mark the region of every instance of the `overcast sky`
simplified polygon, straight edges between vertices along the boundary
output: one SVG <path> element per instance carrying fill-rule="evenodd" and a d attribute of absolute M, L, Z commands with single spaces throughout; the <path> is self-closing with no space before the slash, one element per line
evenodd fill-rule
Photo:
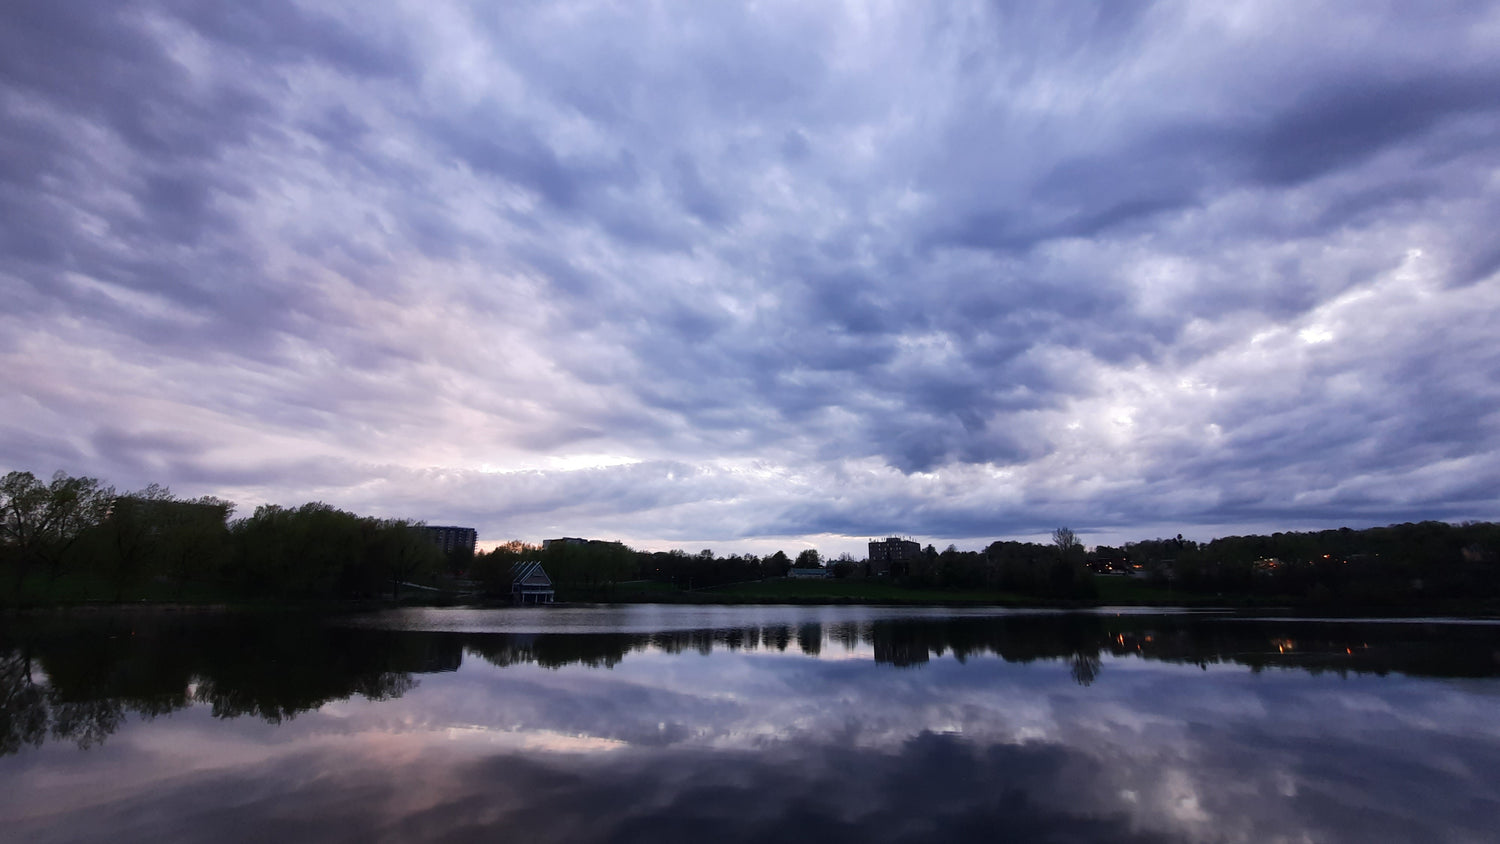
<path fill-rule="evenodd" d="M 361 513 L 476 526 L 483 542 L 579 535 L 694 551 L 861 550 L 867 537 L 896 533 L 967 548 L 1071 526 L 1085 542 L 1497 516 L 1500 483 L 1500 7 L 1493 3 L 780 3 L 117 2 L 10 0 L 0 25 L 0 468 L 96 475 L 124 490 L 159 481 L 180 495 L 219 494 L 240 506 L 320 500 Z"/>

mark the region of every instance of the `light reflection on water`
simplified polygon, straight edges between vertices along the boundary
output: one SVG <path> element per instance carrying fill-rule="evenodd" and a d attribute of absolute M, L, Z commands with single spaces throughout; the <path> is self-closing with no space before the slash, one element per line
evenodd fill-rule
<path fill-rule="evenodd" d="M 855 607 L 630 607 L 512 611 L 423 610 L 340 618 L 135 615 L 11 620 L 0 636 L 5 702 L 0 732 L 0 828 L 16 840 L 142 839 L 293 840 L 519 839 L 544 841 L 977 840 L 1489 840 L 1500 813 L 1500 633 L 1493 625 L 1321 623 L 1195 615 L 1030 613 Z"/>
<path fill-rule="evenodd" d="M 488 609 L 410 608 L 372 613 L 348 619 L 345 623 L 369 628 L 441 632 L 544 633 L 647 633 L 701 630 L 728 630 L 781 625 L 868 623 L 879 621 L 904 621 L 1065 616 L 1213 616 L 1226 614 L 1218 610 L 1106 607 L 1085 610 L 1031 609 L 972 607 L 916 607 L 845 605 L 809 606 L 787 605 L 694 605 L 622 604 L 614 605 L 527 607 Z"/>

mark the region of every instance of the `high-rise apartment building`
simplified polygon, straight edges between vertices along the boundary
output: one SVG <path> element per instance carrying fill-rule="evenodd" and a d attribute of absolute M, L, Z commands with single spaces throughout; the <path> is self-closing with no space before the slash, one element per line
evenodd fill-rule
<path fill-rule="evenodd" d="M 424 528 L 430 540 L 440 547 L 446 553 L 450 553 L 456 550 L 467 550 L 471 555 L 475 550 L 477 543 L 477 531 L 473 528 L 454 526 L 425 526 Z"/>
<path fill-rule="evenodd" d="M 889 574 L 894 566 L 904 570 L 908 569 L 911 562 L 919 558 L 922 549 L 918 542 L 897 537 L 890 537 L 884 540 L 869 542 L 868 562 L 870 574 Z"/>

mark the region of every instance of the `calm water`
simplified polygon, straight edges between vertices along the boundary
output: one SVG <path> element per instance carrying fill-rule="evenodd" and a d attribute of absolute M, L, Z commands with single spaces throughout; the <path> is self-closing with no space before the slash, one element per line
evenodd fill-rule
<path fill-rule="evenodd" d="M 720 842 L 1029 840 L 1034 841 L 1500 841 L 1500 624 L 1252 619 L 1204 613 L 1020 613 L 842 607 L 632 607 L 583 609 L 405 611 L 334 618 L 141 613 L 0 619 L 0 839 L 22 841 L 375 841 L 444 840 Z"/>

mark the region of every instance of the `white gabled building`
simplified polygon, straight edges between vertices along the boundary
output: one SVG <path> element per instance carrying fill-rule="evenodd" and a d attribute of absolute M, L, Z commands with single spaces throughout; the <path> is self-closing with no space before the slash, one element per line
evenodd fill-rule
<path fill-rule="evenodd" d="M 554 603 L 555 595 L 552 582 L 539 561 L 525 561 L 514 564 L 511 571 L 512 579 L 511 595 L 513 601 L 520 604 L 537 603 Z"/>

